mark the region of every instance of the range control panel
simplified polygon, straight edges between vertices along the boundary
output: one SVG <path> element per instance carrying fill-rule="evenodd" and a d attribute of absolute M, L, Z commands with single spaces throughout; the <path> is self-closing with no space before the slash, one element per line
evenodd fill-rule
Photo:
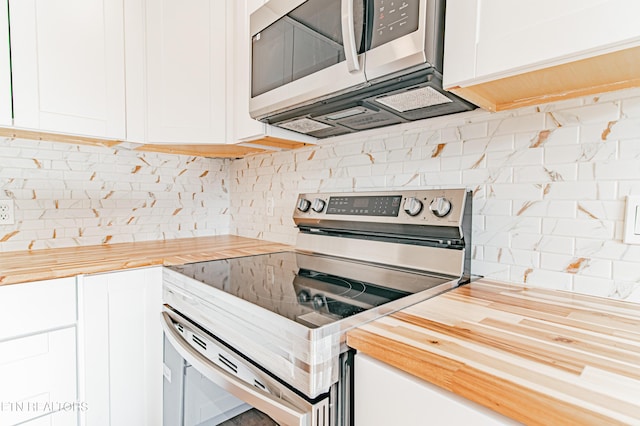
<path fill-rule="evenodd" d="M 330 215 L 334 214 L 353 215 L 380 216 L 384 216 L 397 217 L 400 211 L 400 206 L 402 197 L 399 195 L 392 195 L 390 196 L 358 196 L 330 197 L 326 209 L 326 213 Z"/>
<path fill-rule="evenodd" d="M 300 194 L 298 198 L 293 216 L 296 222 L 306 221 L 313 219 L 371 222 L 426 224 L 448 226 L 460 224 L 464 213 L 467 189 L 409 190 L 382 192 Z"/>

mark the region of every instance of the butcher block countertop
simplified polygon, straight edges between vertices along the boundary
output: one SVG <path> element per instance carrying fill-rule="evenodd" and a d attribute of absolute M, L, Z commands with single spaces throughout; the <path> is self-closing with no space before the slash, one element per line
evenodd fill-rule
<path fill-rule="evenodd" d="M 640 305 L 633 303 L 552 290 L 514 286 L 485 279 L 481 279 L 348 332 L 347 343 L 363 353 L 526 424 L 539 425 L 579 424 L 583 425 L 640 424 Z"/>
<path fill-rule="evenodd" d="M 67 277 L 71 276 L 112 271 L 157 265 L 172 265 L 211 260 L 291 250 L 291 246 L 260 240 L 230 235 L 190 238 L 160 241 L 150 241 L 65 248 L 57 248 L 29 251 L 19 251 L 0 253 L 0 285 Z"/>

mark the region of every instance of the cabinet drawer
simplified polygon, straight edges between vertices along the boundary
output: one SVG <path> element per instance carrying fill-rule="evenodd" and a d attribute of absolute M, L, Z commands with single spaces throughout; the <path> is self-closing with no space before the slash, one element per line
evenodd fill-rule
<path fill-rule="evenodd" d="M 47 414 L 60 412 L 43 424 L 72 424 L 63 420 L 71 418 L 62 413 L 69 412 L 75 419 L 80 408 L 76 404 L 77 395 L 76 382 L 76 333 L 75 326 L 46 333 L 37 334 L 0 343 L 0 400 L 3 405 L 0 411 L 0 425 L 13 425 Z"/>
<path fill-rule="evenodd" d="M 25 335 L 76 324 L 76 282 L 75 277 L 67 278 L 4 286 L 0 286 L 0 322 L 2 326 L 0 330 L 0 341 L 13 337 Z"/>
<path fill-rule="evenodd" d="M 21 424 L 21 426 L 73 426 L 78 424 L 77 417 L 77 413 L 70 411 L 63 411 L 55 413 L 35 419 L 26 423 Z"/>

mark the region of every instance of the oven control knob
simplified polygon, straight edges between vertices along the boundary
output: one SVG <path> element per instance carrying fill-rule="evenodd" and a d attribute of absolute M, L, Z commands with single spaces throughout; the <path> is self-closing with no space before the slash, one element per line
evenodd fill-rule
<path fill-rule="evenodd" d="M 447 199 L 443 197 L 437 197 L 430 203 L 429 208 L 434 215 L 439 218 L 444 217 L 451 212 L 451 202 Z"/>
<path fill-rule="evenodd" d="M 326 305 L 326 300 L 324 296 L 320 294 L 317 294 L 312 297 L 312 304 L 315 309 L 318 310 L 322 308 Z"/>
<path fill-rule="evenodd" d="M 298 201 L 297 209 L 302 212 L 307 212 L 309 209 L 311 205 L 311 203 L 309 200 L 302 198 Z"/>
<path fill-rule="evenodd" d="M 419 214 L 422 210 L 423 206 L 423 203 L 415 197 L 411 197 L 406 199 L 403 207 L 406 213 L 410 215 L 411 216 L 415 216 Z"/>
<path fill-rule="evenodd" d="M 312 210 L 318 213 L 322 212 L 324 210 L 325 206 L 325 201 L 319 198 L 315 198 L 311 206 Z"/>

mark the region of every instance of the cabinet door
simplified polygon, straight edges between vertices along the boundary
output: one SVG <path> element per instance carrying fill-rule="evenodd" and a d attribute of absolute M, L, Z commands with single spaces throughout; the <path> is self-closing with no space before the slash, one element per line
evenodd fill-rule
<path fill-rule="evenodd" d="M 0 1 L 0 126 L 8 126 L 12 125 L 11 87 L 10 64 L 9 42 L 8 11 L 8 6 L 6 1 Z"/>
<path fill-rule="evenodd" d="M 76 281 L 75 277 L 46 280 L 0 287 L 0 341 L 59 328 L 72 326 L 76 324 Z"/>
<path fill-rule="evenodd" d="M 106 0 L 22 0 L 10 2 L 10 11 L 14 120 L 15 127 L 121 139 L 125 137 L 124 58 L 123 9 L 121 2 Z"/>
<path fill-rule="evenodd" d="M 51 425 L 72 425 L 77 423 L 78 412 L 85 407 L 74 405 L 79 400 L 77 391 L 76 334 L 76 281 L 74 277 L 4 286 L 0 286 L 0 368 L 0 425 L 11 425 L 39 417 L 43 419 L 32 422 L 44 421 Z"/>
<path fill-rule="evenodd" d="M 640 14 L 640 2 L 633 0 L 567 0 L 559 2 L 552 0 L 524 1 L 497 0 L 473 0 L 469 2 L 453 2 L 447 5 L 445 44 L 445 67 L 443 76 L 445 87 L 462 86 L 479 83 L 608 53 L 640 45 L 640 27 L 637 23 L 637 18 Z"/>
<path fill-rule="evenodd" d="M 161 303 L 161 268 L 148 268 L 80 277 L 80 317 L 81 351 L 83 364 L 81 382 L 84 387 L 84 400 L 91 409 L 83 413 L 85 424 L 93 426 L 108 425 L 162 425 L 162 332 L 160 322 Z"/>
<path fill-rule="evenodd" d="M 0 399 L 2 406 L 0 413 L 0 424 L 5 425 L 19 424 L 44 415 L 41 420 L 43 424 L 64 426 L 77 424 L 78 414 L 87 407 L 79 402 L 76 383 L 76 328 L 72 327 L 6 341 L 0 343 Z M 33 424 L 39 424 L 35 420 Z"/>
<path fill-rule="evenodd" d="M 193 0 L 188 2 L 176 0 L 148 0 L 145 5 L 146 17 L 146 121 L 146 143 L 226 143 L 227 115 L 227 92 L 226 88 L 228 56 L 232 54 L 227 46 L 228 40 L 227 31 L 231 29 L 232 3 L 225 1 Z"/>
<path fill-rule="evenodd" d="M 466 399 L 401 371 L 360 353 L 355 356 L 355 426 L 376 426 L 397 425 L 410 426 L 427 425 L 471 425 L 478 426 L 501 425 L 515 425 L 519 423 Z"/>
<path fill-rule="evenodd" d="M 637 19 L 640 14 L 640 2 L 633 0 L 564 0 L 560 2 L 552 0 L 522 1 L 516 2 L 508 0 L 482 0 L 480 6 L 477 51 L 477 72 L 479 76 L 488 75 L 535 64 L 537 68 L 562 63 L 612 51 L 628 46 L 629 42 L 640 37 L 640 27 Z"/>
<path fill-rule="evenodd" d="M 251 53 L 249 23 L 249 18 L 251 13 L 264 4 L 264 0 L 240 0 L 235 3 L 236 11 L 235 16 L 236 28 L 234 40 L 235 59 L 234 86 L 235 95 L 234 100 L 234 137 L 236 141 L 241 140 L 248 140 L 258 138 L 265 134 L 267 125 L 251 118 L 249 114 L 249 102 L 251 87 L 251 72 L 250 57 Z"/>

